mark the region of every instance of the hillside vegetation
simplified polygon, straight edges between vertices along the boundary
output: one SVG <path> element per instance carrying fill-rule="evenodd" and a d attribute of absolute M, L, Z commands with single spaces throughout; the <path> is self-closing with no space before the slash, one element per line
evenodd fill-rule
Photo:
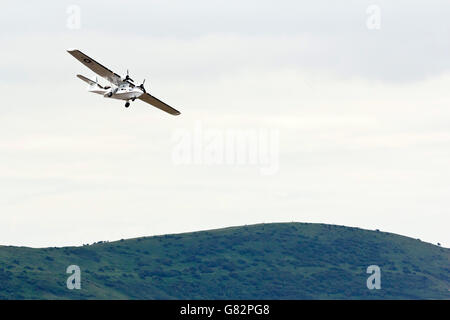
<path fill-rule="evenodd" d="M 22 247 L 0 246 L 0 299 L 7 299 L 450 299 L 450 250 L 414 239 L 389 233 L 323 224 L 284 223 L 280 224 L 264 224 L 182 234 L 139 238 L 112 242 L 106 242 L 80 247 L 47 248 L 37 249 Z M 78 265 L 81 269 L 81 290 L 69 290 L 66 286 L 66 268 L 70 265 Z M 369 265 L 378 265 L 381 269 L 381 290 L 369 290 L 365 284 L 369 275 L 365 272 Z"/>

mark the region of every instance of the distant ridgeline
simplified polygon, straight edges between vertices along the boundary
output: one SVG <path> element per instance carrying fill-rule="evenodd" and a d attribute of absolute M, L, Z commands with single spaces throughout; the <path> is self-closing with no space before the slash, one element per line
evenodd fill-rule
<path fill-rule="evenodd" d="M 281 224 L 264 224 L 200 232 L 97 243 L 90 246 L 35 249 L 23 247 L 0 247 L 0 299 L 7 299 L 352 299 L 450 299 L 450 250 L 414 239 L 393 234 L 324 224 L 285 223 Z"/>

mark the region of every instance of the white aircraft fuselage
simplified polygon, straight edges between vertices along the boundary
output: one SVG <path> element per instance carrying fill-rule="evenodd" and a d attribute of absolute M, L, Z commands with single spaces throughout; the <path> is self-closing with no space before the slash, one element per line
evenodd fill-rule
<path fill-rule="evenodd" d="M 127 84 L 123 84 L 118 87 L 102 88 L 96 83 L 91 85 L 90 84 L 88 91 L 94 93 L 98 94 L 102 94 L 105 98 L 109 98 L 123 100 L 127 101 L 131 100 L 133 101 L 141 96 L 144 92 L 138 87 L 133 87 Z"/>

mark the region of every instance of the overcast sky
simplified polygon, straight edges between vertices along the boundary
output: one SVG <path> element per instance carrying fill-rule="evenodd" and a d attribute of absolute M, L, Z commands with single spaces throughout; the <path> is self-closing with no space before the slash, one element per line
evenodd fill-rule
<path fill-rule="evenodd" d="M 450 30 L 448 1 L 249 1 L 44 1 L 25 4 L 4 0 L 0 12 L 0 84 L 2 91 L 0 114 L 0 245 L 49 246 L 79 245 L 96 241 L 192 231 L 265 222 L 315 222 L 383 230 L 450 247 Z M 79 73 L 94 79 L 95 75 L 65 51 L 75 47 L 123 76 L 129 68 L 131 77 L 139 84 L 146 77 L 146 90 L 183 112 L 176 118 L 137 100 L 126 110 L 122 101 L 108 99 L 86 92 L 86 84 L 74 76 Z M 246 151 L 221 144 L 224 136 L 246 130 L 260 137 L 246 146 L 258 149 L 258 159 L 241 163 L 217 163 L 207 158 L 209 148 L 228 156 L 239 156 Z M 179 151 L 188 146 L 193 159 L 200 151 L 200 161 L 180 164 Z"/>

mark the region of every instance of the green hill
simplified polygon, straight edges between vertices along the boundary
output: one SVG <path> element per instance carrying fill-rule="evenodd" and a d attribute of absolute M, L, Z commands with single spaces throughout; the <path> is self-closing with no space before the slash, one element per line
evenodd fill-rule
<path fill-rule="evenodd" d="M 87 246 L 37 249 L 22 247 L 0 246 L 0 299 L 222 299 L 438 299 L 450 299 L 450 250 L 414 239 L 389 233 L 323 224 L 284 223 L 280 224 L 264 224 L 182 234 L 150 237 L 99 243 Z M 369 290 L 366 286 L 367 275 L 366 270 L 369 265 L 378 265 L 381 269 L 381 290 Z M 81 269 L 81 290 L 67 290 L 66 285 L 68 265 L 78 265 Z"/>

